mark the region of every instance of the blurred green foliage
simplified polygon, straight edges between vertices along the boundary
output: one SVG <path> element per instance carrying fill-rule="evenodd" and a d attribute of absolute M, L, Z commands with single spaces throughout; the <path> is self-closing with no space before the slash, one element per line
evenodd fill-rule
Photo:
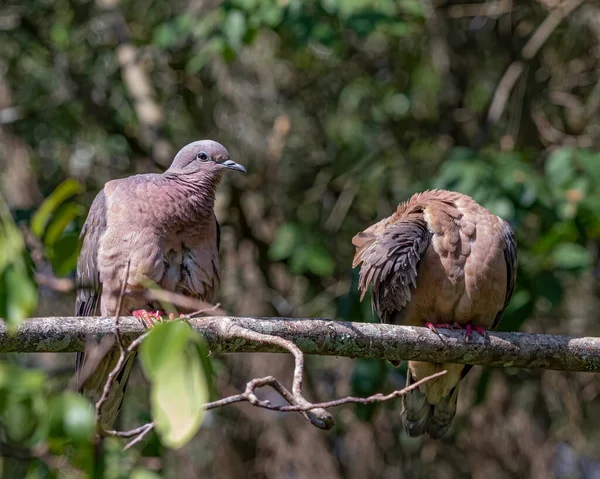
<path fill-rule="evenodd" d="M 23 319 L 30 316 L 35 309 L 37 301 L 36 294 L 36 287 L 32 277 L 29 259 L 25 249 L 25 243 L 11 216 L 3 197 L 0 194 L 0 317 L 4 318 L 9 326 L 14 326 Z"/>
<path fill-rule="evenodd" d="M 11 458 L 38 459 L 32 463 L 29 477 L 64 477 L 57 474 L 56 464 L 66 460 L 75 468 L 90 472 L 92 461 L 92 440 L 94 432 L 94 414 L 88 402 L 80 396 L 71 392 L 60 392 L 56 390 L 48 390 L 48 377 L 41 371 L 23 369 L 9 362 L 2 362 L 0 366 L 0 419 L 2 426 L 2 446 L 5 453 L 3 468 L 5 474 Z"/>

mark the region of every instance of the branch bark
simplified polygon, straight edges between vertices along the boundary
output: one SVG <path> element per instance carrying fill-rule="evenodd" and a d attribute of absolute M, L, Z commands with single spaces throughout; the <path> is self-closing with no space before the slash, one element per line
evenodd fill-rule
<path fill-rule="evenodd" d="M 538 368 L 571 371 L 600 371 L 600 338 L 560 336 L 537 334 L 491 332 L 485 339 L 474 334 L 470 343 L 464 342 L 464 332 L 441 330 L 435 333 L 426 328 L 367 323 L 340 322 L 321 319 L 299 318 L 263 318 L 215 316 L 189 319 L 189 323 L 206 338 L 209 349 L 215 352 L 282 352 L 286 350 L 273 342 L 268 343 L 239 336 L 239 327 L 261 334 L 280 337 L 297 345 L 302 352 L 308 354 L 341 356 L 353 358 L 373 358 L 393 360 L 416 360 L 429 362 L 470 364 L 503 367 Z M 98 341 L 106 335 L 113 335 L 115 331 L 114 318 L 88 317 L 50 317 L 25 320 L 15 331 L 8 331 L 4 324 L 0 324 L 0 352 L 68 352 L 83 351 L 87 339 L 92 338 Z M 121 317 L 119 327 L 126 346 L 146 331 L 134 317 Z"/>

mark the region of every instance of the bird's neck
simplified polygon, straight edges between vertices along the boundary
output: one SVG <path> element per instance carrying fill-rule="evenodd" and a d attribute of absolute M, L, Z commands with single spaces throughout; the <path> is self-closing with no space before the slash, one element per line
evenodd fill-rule
<path fill-rule="evenodd" d="M 167 217 L 176 225 L 191 226 L 204 224 L 208 220 L 212 220 L 214 213 L 215 194 L 216 188 L 221 179 L 220 175 L 193 175 L 185 176 L 181 175 L 176 177 L 167 176 L 166 179 L 170 184 L 168 189 L 170 198 L 170 213 Z"/>

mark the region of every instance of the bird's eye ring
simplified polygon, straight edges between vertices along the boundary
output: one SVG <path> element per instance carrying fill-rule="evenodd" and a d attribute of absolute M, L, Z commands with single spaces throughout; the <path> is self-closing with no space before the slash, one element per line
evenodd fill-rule
<path fill-rule="evenodd" d="M 201 152 L 197 154 L 197 159 L 201 160 L 202 161 L 206 161 L 208 159 L 208 155 L 204 152 Z"/>

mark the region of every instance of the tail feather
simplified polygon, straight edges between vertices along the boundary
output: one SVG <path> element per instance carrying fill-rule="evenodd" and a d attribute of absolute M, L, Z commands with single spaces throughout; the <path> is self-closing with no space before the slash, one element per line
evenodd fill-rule
<path fill-rule="evenodd" d="M 110 389 L 106 402 L 104 403 L 100 412 L 101 422 L 104 429 L 112 429 L 117 417 L 123 401 L 128 379 L 134 364 L 136 353 L 131 353 L 125 361 L 121 370 L 116 376 Z M 112 348 L 99 362 L 93 371 L 80 386 L 80 391 L 86 396 L 90 398 L 94 405 L 102 397 L 108 377 L 111 372 L 115 367 L 121 353 L 116 348 Z M 85 367 L 80 359 L 80 368 Z"/>
<path fill-rule="evenodd" d="M 438 439 L 445 435 L 452 425 L 453 420 L 456 412 L 459 385 L 457 384 L 450 395 L 443 397 L 441 401 L 436 405 L 432 407 L 432 412 L 427 429 L 431 437 L 435 439 Z"/>
<path fill-rule="evenodd" d="M 402 401 L 403 409 L 401 413 L 404 427 L 408 435 L 412 437 L 419 436 L 427 432 L 427 428 L 431 415 L 431 406 L 427 401 L 426 394 L 422 392 L 417 388 L 411 391 L 407 394 L 403 396 Z M 412 375 L 408 372 L 407 377 L 407 387 L 411 384 Z"/>
<path fill-rule="evenodd" d="M 437 439 L 441 438 L 451 427 L 456 411 L 458 392 L 458 383 L 450 394 L 444 397 L 435 405 L 430 404 L 427 400 L 427 395 L 418 388 L 411 391 L 404 396 L 402 401 L 403 409 L 401 414 L 405 430 L 409 436 L 416 437 L 428 433 L 432 438 Z M 407 375 L 407 387 L 414 381 L 409 371 Z"/>

